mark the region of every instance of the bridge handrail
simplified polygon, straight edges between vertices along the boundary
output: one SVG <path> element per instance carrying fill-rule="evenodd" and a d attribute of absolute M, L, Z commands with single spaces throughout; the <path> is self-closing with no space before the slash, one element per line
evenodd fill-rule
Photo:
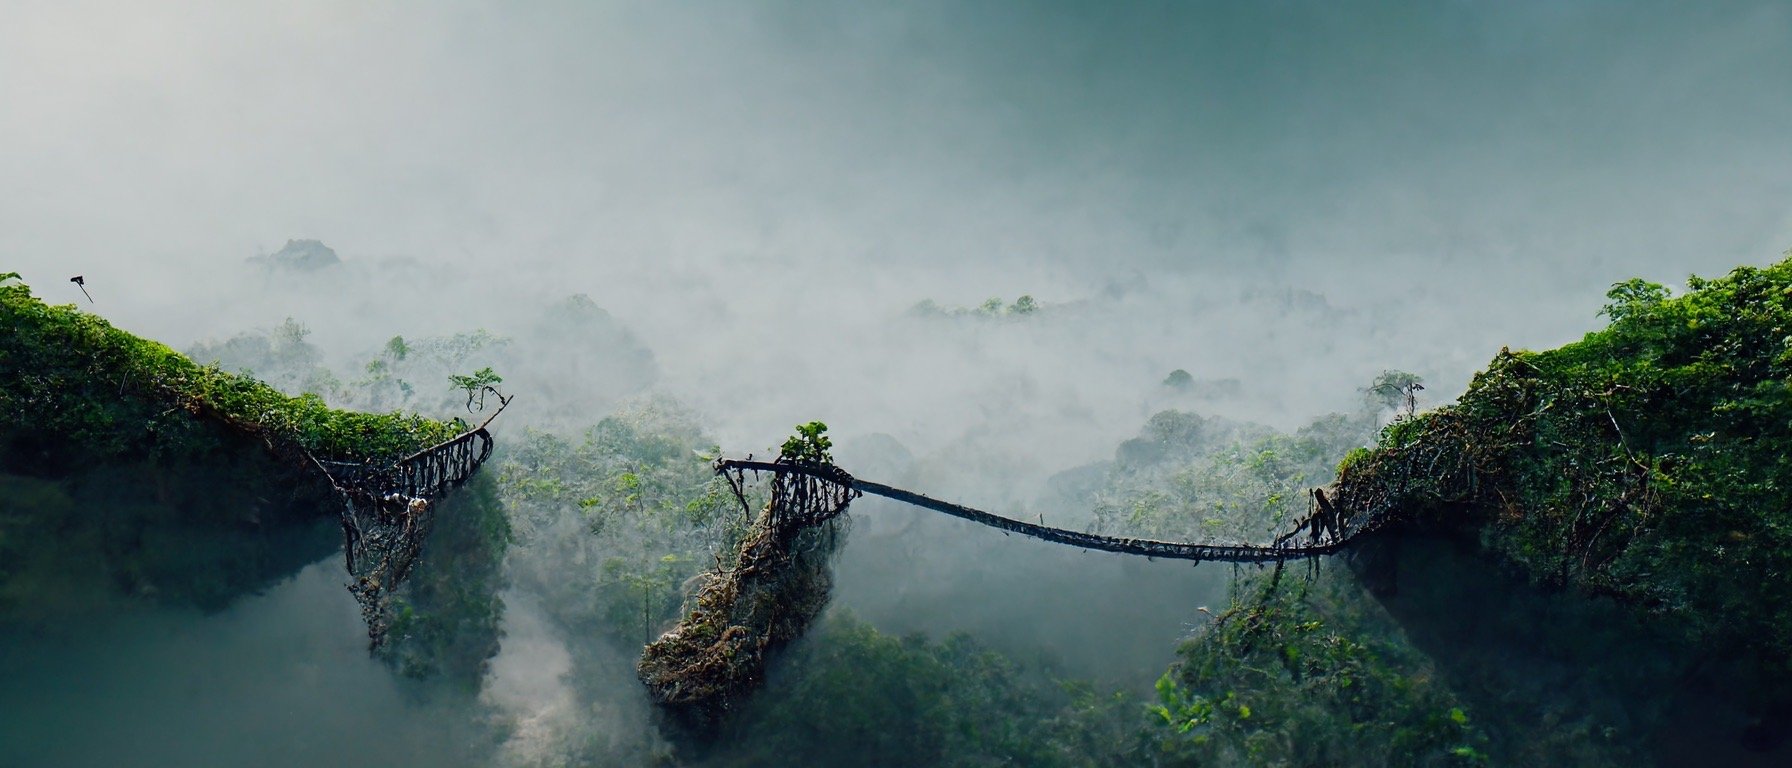
<path fill-rule="evenodd" d="M 372 478 L 387 478 L 393 486 L 406 485 L 400 478 L 404 478 L 407 471 L 424 460 L 478 439 L 484 442 L 477 458 L 471 458 L 471 464 L 476 468 L 488 458 L 494 446 L 494 442 L 487 428 L 516 396 L 499 397 L 500 406 L 477 426 L 448 439 L 422 449 L 384 465 L 367 462 L 348 462 L 318 459 L 315 455 L 306 454 L 338 492 L 368 494 L 369 490 L 352 487 Z M 339 478 L 347 481 L 347 487 L 339 479 L 338 472 L 352 473 L 351 477 Z M 380 489 L 412 491 L 416 488 L 394 488 Z M 456 483 L 466 478 L 458 478 L 448 483 Z M 333 465 L 338 471 L 330 471 Z"/>
<path fill-rule="evenodd" d="M 1266 563 L 1323 556 L 1340 551 L 1357 535 L 1376 526 L 1369 524 L 1321 544 L 1260 546 L 1243 544 L 1200 544 L 1102 535 L 1059 528 L 1017 520 L 890 486 L 857 478 L 832 465 L 728 459 L 720 459 L 714 463 L 718 473 L 735 470 L 798 474 L 849 484 L 852 489 L 922 507 L 983 525 L 1032 537 L 1087 549 L 1173 559 L 1242 563 Z"/>
<path fill-rule="evenodd" d="M 485 433 L 489 436 L 487 428 L 516 396 L 512 395 L 507 397 L 499 396 L 500 405 L 479 425 L 441 443 L 421 449 L 414 453 L 399 459 L 392 463 L 394 467 L 400 466 L 406 463 L 440 450 L 456 443 L 466 441 L 481 433 Z"/>

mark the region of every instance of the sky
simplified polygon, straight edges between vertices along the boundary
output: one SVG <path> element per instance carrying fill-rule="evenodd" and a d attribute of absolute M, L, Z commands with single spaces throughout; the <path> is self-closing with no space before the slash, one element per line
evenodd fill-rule
<path fill-rule="evenodd" d="M 112 320 L 179 344 L 293 316 L 327 327 L 303 298 L 246 291 L 219 276 L 292 238 L 320 238 L 352 262 L 407 259 L 439 271 L 448 296 L 521 305 L 583 291 L 644 335 L 677 376 L 706 377 L 714 349 L 688 341 L 722 323 L 742 337 L 894 313 L 926 297 L 961 306 L 1029 292 L 1045 303 L 1087 301 L 1129 285 L 1150 298 L 1087 342 L 1120 346 L 1154 315 L 1179 315 L 1199 286 L 1307 289 L 1344 308 L 1395 307 L 1407 328 L 1370 347 L 1351 346 L 1352 377 L 1384 367 L 1422 368 L 1401 347 L 1463 357 L 1433 374 L 1457 382 L 1501 345 L 1550 346 L 1588 330 L 1606 285 L 1635 275 L 1665 281 L 1776 259 L 1792 240 L 1792 10 L 1779 3 L 919 3 L 869 7 L 856 3 L 139 3 L 6 1 L 0 15 L 0 255 L 51 299 L 70 300 L 66 277 L 82 272 Z M 1151 347 L 1202 359 L 1233 351 L 1162 338 Z M 419 288 L 395 280 L 366 288 L 389 296 Z M 1238 326 L 1274 321 L 1247 313 L 1227 319 Z M 810 329 L 824 343 L 853 341 Z"/>
<path fill-rule="evenodd" d="M 67 277 L 84 274 L 94 310 L 122 327 L 183 349 L 296 318 L 339 364 L 402 334 L 412 339 L 483 328 L 527 342 L 546 306 L 585 293 L 651 354 L 650 370 L 619 374 L 638 351 L 535 343 L 512 380 L 591 382 L 522 392 L 512 419 L 531 426 L 591 424 L 629 395 L 665 394 L 693 408 L 723 449 L 739 453 L 775 446 L 795 423 L 824 419 L 841 439 L 892 436 L 967 501 L 997 506 L 1031 499 L 1051 474 L 1105 459 L 1157 409 L 1182 408 L 1285 428 L 1358 405 L 1360 389 L 1385 368 L 1424 376 L 1428 406 L 1449 401 L 1500 347 L 1551 348 L 1597 327 L 1605 289 L 1635 275 L 1667 283 L 1781 259 L 1792 238 L 1792 5 L 1768 2 L 797 3 L 289 3 L 0 0 L 0 270 L 18 270 L 49 301 L 86 303 Z M 244 263 L 295 238 L 319 238 L 343 256 L 342 268 L 319 275 L 268 274 Z M 959 308 L 1024 294 L 1046 309 L 1023 322 L 910 317 L 918 301 Z M 1226 398 L 1189 399 L 1160 385 L 1177 368 L 1230 387 Z M 615 381 L 647 381 L 644 392 L 619 392 Z"/>

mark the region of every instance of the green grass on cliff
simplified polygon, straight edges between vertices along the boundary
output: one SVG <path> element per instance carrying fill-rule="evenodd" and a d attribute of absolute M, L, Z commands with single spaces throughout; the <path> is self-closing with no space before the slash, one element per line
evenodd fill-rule
<path fill-rule="evenodd" d="M 451 437 L 467 427 L 459 420 L 444 422 L 406 414 L 368 414 L 331 409 L 316 395 L 289 396 L 250 377 L 198 364 L 162 344 L 134 336 L 70 305 L 51 306 L 36 298 L 10 274 L 0 284 L 0 409 L 9 419 L 0 429 L 0 446 L 14 452 L 37 453 L 45 462 L 71 464 L 113 457 L 180 451 L 183 441 L 193 436 L 192 419 L 180 418 L 181 413 L 211 418 L 262 440 L 277 451 L 296 448 L 320 457 L 350 460 L 396 458 Z M 14 461 L 31 464 L 30 455 L 14 457 Z"/>

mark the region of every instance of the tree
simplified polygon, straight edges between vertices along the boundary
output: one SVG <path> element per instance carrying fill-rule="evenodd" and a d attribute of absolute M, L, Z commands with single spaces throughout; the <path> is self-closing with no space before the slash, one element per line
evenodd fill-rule
<path fill-rule="evenodd" d="M 1638 278 L 1633 278 L 1626 281 L 1614 283 L 1606 295 L 1609 301 L 1601 310 L 1599 314 L 1609 317 L 1615 323 L 1661 303 L 1671 297 L 1671 292 L 1663 285 Z"/>
<path fill-rule="evenodd" d="M 394 336 L 386 345 L 384 349 L 385 354 L 391 358 L 395 362 L 402 361 L 406 358 L 411 349 L 402 336 Z"/>
<path fill-rule="evenodd" d="M 797 434 L 787 439 L 780 450 L 780 458 L 792 460 L 820 463 L 832 463 L 831 453 L 832 441 L 826 436 L 827 426 L 820 421 L 813 421 L 806 424 L 796 425 Z"/>
<path fill-rule="evenodd" d="M 1397 410 L 1404 404 L 1406 416 L 1411 417 L 1416 411 L 1416 392 L 1424 389 L 1422 378 L 1414 374 L 1396 370 L 1383 370 L 1365 390 L 1366 397 L 1372 405 L 1379 405 L 1381 410 Z"/>
<path fill-rule="evenodd" d="M 502 382 L 502 378 L 488 366 L 470 375 L 451 375 L 450 380 L 454 387 L 465 390 L 467 394 L 467 408 L 469 412 L 475 411 L 474 404 L 477 398 L 478 410 L 484 409 L 484 396 L 488 393 L 497 395 L 503 400 L 503 396 L 494 386 Z"/>

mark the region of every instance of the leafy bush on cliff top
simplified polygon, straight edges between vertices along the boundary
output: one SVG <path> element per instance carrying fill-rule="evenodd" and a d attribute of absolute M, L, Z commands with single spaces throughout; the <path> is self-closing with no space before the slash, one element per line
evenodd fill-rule
<path fill-rule="evenodd" d="M 467 427 L 459 420 L 445 422 L 401 414 L 367 414 L 330 409 L 317 395 L 288 396 L 252 378 L 197 364 L 162 344 L 132 335 L 70 305 L 51 306 L 32 296 L 27 286 L 0 283 L 0 403 L 14 421 L 1 433 L 9 444 L 46 450 L 42 436 L 53 435 L 62 448 L 95 458 L 140 451 L 163 452 L 179 449 L 192 427 L 166 417 L 179 411 L 211 417 L 263 439 L 276 448 L 295 447 L 321 457 L 348 459 L 393 459 L 451 437 Z"/>
<path fill-rule="evenodd" d="M 1684 296 L 1643 280 L 1615 284 L 1603 312 L 1611 324 L 1577 342 L 1547 352 L 1502 351 L 1455 405 L 1422 414 L 1386 429 L 1376 452 L 1349 462 L 1339 479 L 1339 495 L 1359 506 L 1428 513 L 1448 523 L 1465 519 L 1481 525 L 1483 541 L 1540 582 L 1573 586 L 1673 618 L 1694 639 L 1727 656 L 1752 658 L 1779 680 L 1792 673 L 1792 578 L 1792 259 L 1764 268 L 1740 268 L 1719 279 L 1691 278 Z"/>

